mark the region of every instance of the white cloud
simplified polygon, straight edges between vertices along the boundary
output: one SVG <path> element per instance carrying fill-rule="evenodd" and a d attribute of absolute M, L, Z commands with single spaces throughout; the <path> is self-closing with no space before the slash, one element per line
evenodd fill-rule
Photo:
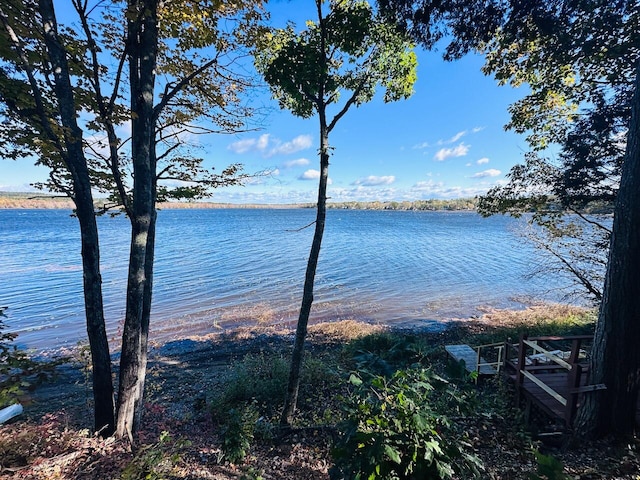
<path fill-rule="evenodd" d="M 269 143 L 270 134 L 263 134 L 257 140 L 255 145 L 257 150 L 262 151 L 264 151 L 267 147 Z"/>
<path fill-rule="evenodd" d="M 476 161 L 477 165 L 480 165 L 489 163 L 489 158 L 485 157 L 483 157 Z"/>
<path fill-rule="evenodd" d="M 316 180 L 320 178 L 320 173 L 318 170 L 311 169 L 307 170 L 297 178 L 300 180 L 306 181 L 309 180 Z M 327 180 L 327 184 L 330 185 L 334 182 L 331 180 L 333 179 L 329 178 Z"/>
<path fill-rule="evenodd" d="M 320 177 L 320 173 L 318 170 L 310 169 L 309 169 L 299 176 L 298 179 L 303 180 L 312 180 L 317 179 Z"/>
<path fill-rule="evenodd" d="M 311 161 L 305 158 L 298 158 L 300 159 L 292 160 L 283 163 L 282 166 L 285 168 L 290 168 L 309 165 L 310 162 Z"/>
<path fill-rule="evenodd" d="M 241 154 L 245 153 L 254 149 L 257 144 L 257 139 L 245 139 L 233 143 L 228 146 L 228 149 L 232 151 L 237 154 Z"/>
<path fill-rule="evenodd" d="M 453 157 L 459 157 L 467 155 L 467 154 L 471 146 L 461 143 L 455 147 L 451 148 L 446 148 L 440 149 L 434 156 L 435 161 L 443 161 L 448 158 Z"/>
<path fill-rule="evenodd" d="M 369 177 L 359 179 L 353 182 L 352 185 L 370 186 L 389 185 L 395 182 L 395 176 L 367 176 Z"/>
<path fill-rule="evenodd" d="M 445 142 L 446 143 L 448 144 L 457 142 L 461 138 L 467 134 L 467 133 L 466 129 L 465 131 L 461 131 L 455 134 L 455 135 Z"/>
<path fill-rule="evenodd" d="M 465 166 L 467 167 L 471 167 L 472 165 L 472 163 L 466 163 Z"/>
<path fill-rule="evenodd" d="M 427 142 L 422 142 L 422 143 L 414 145 L 412 148 L 415 149 L 424 149 L 430 147 L 430 144 Z"/>
<path fill-rule="evenodd" d="M 479 183 L 470 188 L 458 185 L 450 185 L 441 181 L 428 180 L 419 182 L 409 188 L 399 189 L 393 186 L 381 186 L 377 188 L 371 188 L 361 185 L 346 187 L 329 187 L 327 192 L 331 202 L 364 201 L 408 201 L 439 198 L 443 199 L 464 198 L 473 197 L 485 193 L 491 186 L 487 183 Z M 312 182 L 297 182 L 298 187 L 275 188 L 266 185 L 262 188 L 257 184 L 242 188 L 236 187 L 231 187 L 215 190 L 214 199 L 219 202 L 269 204 L 310 203 L 317 201 L 317 190 Z M 499 179 L 496 183 L 500 183 Z"/>
<path fill-rule="evenodd" d="M 494 169 L 489 169 L 484 171 L 475 174 L 470 177 L 473 178 L 479 178 L 494 177 L 498 176 L 502 173 L 500 170 Z"/>
<path fill-rule="evenodd" d="M 328 193 L 332 202 L 363 201 L 390 201 L 399 199 L 401 196 L 397 190 L 393 187 L 377 189 L 372 189 L 361 186 L 356 186 L 352 188 L 332 188 Z"/>
<path fill-rule="evenodd" d="M 456 142 L 466 135 L 468 132 L 464 130 L 457 133 L 450 138 L 446 140 L 439 139 L 436 143 L 438 145 L 444 145 L 451 144 Z"/>
<path fill-rule="evenodd" d="M 273 137 L 269 134 L 263 134 L 256 138 L 244 139 L 231 143 L 227 148 L 237 154 L 243 154 L 252 151 L 261 152 L 264 156 L 268 157 L 279 154 L 289 154 L 309 148 L 312 144 L 312 137 L 309 135 L 300 135 L 287 142 L 283 142 L 278 139 Z"/>
<path fill-rule="evenodd" d="M 426 181 L 421 181 L 415 184 L 411 189 L 413 191 L 432 191 L 437 189 L 441 189 L 445 184 L 442 182 L 436 182 L 432 180 Z"/>
<path fill-rule="evenodd" d="M 472 133 L 477 133 L 485 129 L 485 127 L 483 126 L 479 127 L 475 127 L 472 129 Z"/>
<path fill-rule="evenodd" d="M 312 146 L 312 137 L 309 135 L 299 135 L 292 140 L 278 145 L 272 148 L 269 152 L 269 157 L 277 154 L 289 154 L 309 148 Z"/>
<path fill-rule="evenodd" d="M 430 180 L 428 181 L 422 181 L 417 183 L 409 189 L 407 197 L 412 200 L 419 199 L 442 198 L 466 198 L 475 196 L 481 194 L 486 193 L 486 189 L 478 188 L 464 188 L 460 186 L 448 186 L 443 182 L 435 182 Z"/>

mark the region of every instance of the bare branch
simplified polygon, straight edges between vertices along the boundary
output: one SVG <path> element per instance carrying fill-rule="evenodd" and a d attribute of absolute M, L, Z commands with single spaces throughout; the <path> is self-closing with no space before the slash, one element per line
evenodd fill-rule
<path fill-rule="evenodd" d="M 166 88 L 164 96 L 154 108 L 154 119 L 158 119 L 162 111 L 171 100 L 186 86 L 195 78 L 217 62 L 217 56 L 212 59 L 204 63 L 190 74 L 186 76 L 176 83 L 174 87 L 170 89 Z M 166 86 L 169 87 L 170 83 Z"/>
<path fill-rule="evenodd" d="M 599 222 L 597 222 L 588 218 L 582 213 L 578 210 L 573 208 L 574 207 L 567 207 L 569 211 L 570 211 L 579 217 L 584 221 L 587 223 L 596 227 L 603 230 L 609 234 L 611 234 L 612 230 Z"/>
<path fill-rule="evenodd" d="M 127 214 L 131 214 L 130 206 L 119 166 L 118 140 L 112 118 L 114 104 L 110 101 L 107 103 L 101 89 L 100 72 L 100 64 L 98 60 L 98 48 L 89 24 L 86 9 L 86 2 L 82 5 L 79 0 L 72 0 L 75 8 L 80 18 L 83 29 L 87 38 L 87 41 L 91 55 L 91 69 L 92 75 L 91 82 L 93 86 L 100 115 L 99 121 L 104 127 L 107 133 L 109 148 L 109 164 L 116 186 L 117 190 Z M 117 91 L 115 86 L 112 100 Z"/>
<path fill-rule="evenodd" d="M 284 231 L 291 232 L 299 232 L 312 226 L 316 223 L 315 219 L 313 222 L 309 223 L 309 224 L 297 229 L 288 229 Z"/>

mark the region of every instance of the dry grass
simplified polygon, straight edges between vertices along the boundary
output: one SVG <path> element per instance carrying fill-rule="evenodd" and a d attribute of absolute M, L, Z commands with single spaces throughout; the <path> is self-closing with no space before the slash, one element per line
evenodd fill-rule
<path fill-rule="evenodd" d="M 559 318 L 565 321 L 583 316 L 591 310 L 580 307 L 570 305 L 550 303 L 530 306 L 522 310 L 509 310 L 486 307 L 478 309 L 483 313 L 478 322 L 494 327 L 512 327 L 518 325 L 542 324 L 552 322 L 557 322 Z"/>
<path fill-rule="evenodd" d="M 311 325 L 308 329 L 309 338 L 315 341 L 330 343 L 345 343 L 369 335 L 382 332 L 389 329 L 381 325 L 375 325 L 359 322 L 355 320 L 343 320 L 341 321 Z"/>
<path fill-rule="evenodd" d="M 224 461 L 219 427 L 206 412 L 195 407 L 198 400 L 207 389 L 222 388 L 231 363 L 249 353 L 268 351 L 285 354 L 292 342 L 293 329 L 264 324 L 259 327 L 240 329 L 233 333 L 177 342 L 174 348 L 158 349 L 151 357 L 144 428 L 139 435 L 138 449 L 134 454 L 127 443 L 111 440 L 105 441 L 88 434 L 86 428 L 90 422 L 90 414 L 86 399 L 86 389 L 73 383 L 81 376 L 61 376 L 53 387 L 44 388 L 45 397 L 36 392 L 33 400 L 41 408 L 56 413 L 16 419 L 8 425 L 0 426 L 0 478 L 8 480 L 97 480 L 121 478 L 127 468 L 140 478 L 176 480 L 248 480 L 261 478 L 265 480 L 329 480 L 331 430 L 300 429 L 271 442 L 255 442 L 244 463 L 234 465 Z M 461 420 L 473 439 L 477 452 L 487 467 L 485 479 L 529 480 L 536 467 L 529 436 L 507 417 L 498 412 L 490 416 L 467 417 Z M 609 442 L 582 445 L 578 451 L 555 450 L 550 452 L 563 462 L 572 479 L 589 480 L 621 479 L 637 480 L 640 469 L 639 445 L 631 443 L 621 447 Z M 445 333 L 419 333 L 427 344 L 441 345 L 443 341 L 456 341 L 469 332 L 497 330 L 513 323 L 536 324 L 547 322 L 555 314 L 567 319 L 581 311 L 561 306 L 537 306 L 520 312 L 487 311 L 482 318 L 458 323 Z M 347 321 L 309 326 L 309 346 L 314 355 L 335 352 L 338 345 L 374 333 L 387 331 L 384 327 Z M 158 443 L 163 431 L 171 434 L 168 442 Z M 488 384 L 487 390 L 491 395 L 493 387 Z M 146 472 L 147 460 L 151 466 Z"/>

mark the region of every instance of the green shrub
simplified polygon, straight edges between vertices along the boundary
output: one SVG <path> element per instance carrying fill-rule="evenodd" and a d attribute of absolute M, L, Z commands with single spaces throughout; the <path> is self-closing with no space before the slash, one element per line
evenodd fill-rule
<path fill-rule="evenodd" d="M 17 401 L 28 390 L 51 376 L 56 366 L 66 361 L 66 359 L 59 359 L 53 362 L 37 362 L 30 358 L 25 352 L 19 350 L 13 343 L 18 334 L 5 332 L 6 326 L 3 321 L 5 307 L 0 307 L 0 408 L 3 408 Z"/>
<path fill-rule="evenodd" d="M 242 462 L 248 454 L 252 444 L 259 416 L 255 403 L 251 403 L 238 408 L 233 408 L 228 411 L 227 420 L 225 421 L 222 433 L 222 449 L 224 457 L 229 462 L 234 464 Z"/>
<path fill-rule="evenodd" d="M 274 414 L 282 403 L 288 379 L 289 365 L 286 359 L 280 355 L 271 355 L 261 352 L 261 353 L 247 355 L 243 360 L 232 365 L 224 384 L 214 395 L 210 402 L 211 411 L 215 417 L 226 418 L 228 411 L 240 405 L 255 402 L 265 411 L 265 415 L 270 416 Z"/>
<path fill-rule="evenodd" d="M 173 471 L 176 464 L 180 462 L 181 458 L 180 452 L 189 446 L 190 442 L 183 440 L 179 440 L 175 442 L 171 442 L 171 438 L 169 432 L 163 431 L 160 436 L 158 442 L 151 445 L 144 446 L 138 451 L 133 459 L 122 472 L 121 476 L 121 480 L 162 480 L 174 478 Z"/>
<path fill-rule="evenodd" d="M 219 418 L 226 418 L 228 410 L 242 404 L 255 403 L 263 416 L 270 419 L 279 414 L 282 407 L 288 381 L 289 371 L 289 359 L 278 354 L 269 354 L 263 352 L 248 355 L 241 361 L 233 365 L 227 377 L 224 385 L 214 394 L 209 403 L 214 417 Z M 307 356 L 304 360 L 301 375 L 298 410 L 311 410 L 324 415 L 324 411 L 318 411 L 318 404 L 328 405 L 330 399 L 324 398 L 333 391 L 333 387 L 340 384 L 340 377 L 335 366 L 329 365 L 322 359 Z"/>
<path fill-rule="evenodd" d="M 536 474 L 532 474 L 528 477 L 532 480 L 568 480 L 572 478 L 564 473 L 563 463 L 556 458 L 550 455 L 546 455 L 536 450 L 534 453 L 538 466 Z"/>
<path fill-rule="evenodd" d="M 350 342 L 343 348 L 343 356 L 348 366 L 358 370 L 364 370 L 386 376 L 391 376 L 396 370 L 414 365 L 421 364 L 432 350 L 419 336 L 394 332 L 382 332 L 358 338 Z"/>
<path fill-rule="evenodd" d="M 447 417 L 439 413 L 433 406 L 433 399 L 441 402 L 448 398 L 464 403 L 464 395 L 452 390 L 453 386 L 427 369 L 418 368 L 397 372 L 390 378 L 375 376 L 369 381 L 365 382 L 358 376 L 352 374 L 351 381 L 356 390 L 345 400 L 345 408 L 349 416 L 332 451 L 334 463 L 331 474 L 332 479 L 360 480 L 441 479 L 451 478 L 454 474 L 477 475 L 481 466 L 479 460 L 466 450 L 470 448 L 463 436 L 455 432 Z"/>

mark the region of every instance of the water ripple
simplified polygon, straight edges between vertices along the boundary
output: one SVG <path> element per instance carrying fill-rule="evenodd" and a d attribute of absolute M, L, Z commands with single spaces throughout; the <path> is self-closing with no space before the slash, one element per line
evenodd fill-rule
<path fill-rule="evenodd" d="M 313 319 L 357 318 L 375 322 L 427 321 L 470 316 L 479 305 L 512 307 L 517 296 L 537 296 L 551 300 L 560 300 L 566 281 L 560 278 L 526 279 L 540 255 L 513 233 L 516 221 L 503 217 L 484 219 L 471 213 L 356 211 L 331 210 L 329 214 L 317 273 L 315 301 L 312 312 Z M 151 340 L 215 330 L 250 321 L 293 323 L 297 317 L 312 230 L 294 231 L 313 221 L 313 210 L 168 210 L 159 212 Z M 62 210 L 32 211 L 0 210 L 0 304 L 9 306 L 7 324 L 20 335 L 19 342 L 30 347 L 43 348 L 73 344 L 84 339 L 82 280 L 77 221 Z M 128 220 L 100 218 L 101 262 L 108 332 L 113 339 L 119 335 L 124 314 L 129 234 Z"/>

